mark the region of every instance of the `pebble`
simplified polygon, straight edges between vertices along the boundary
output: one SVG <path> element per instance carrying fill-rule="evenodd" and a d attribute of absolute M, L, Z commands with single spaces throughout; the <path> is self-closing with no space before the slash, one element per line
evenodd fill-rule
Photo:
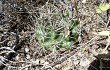
<path fill-rule="evenodd" d="M 86 3 L 86 0 L 82 0 L 82 3 Z"/>
<path fill-rule="evenodd" d="M 29 50 L 28 48 L 25 48 L 25 51 L 26 53 L 30 51 Z"/>
<path fill-rule="evenodd" d="M 26 58 L 29 59 L 30 59 L 30 55 L 26 55 Z"/>
<path fill-rule="evenodd" d="M 83 60 L 81 60 L 79 65 L 82 66 L 86 66 L 90 64 L 90 61 L 87 59 Z"/>

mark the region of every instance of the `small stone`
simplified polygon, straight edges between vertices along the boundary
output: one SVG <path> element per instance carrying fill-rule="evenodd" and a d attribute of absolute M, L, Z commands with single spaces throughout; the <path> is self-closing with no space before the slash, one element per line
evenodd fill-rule
<path fill-rule="evenodd" d="M 40 60 L 39 59 L 35 59 L 37 60 L 32 63 L 36 64 L 40 64 Z"/>
<path fill-rule="evenodd" d="M 82 0 L 82 3 L 86 3 L 86 0 Z"/>
<path fill-rule="evenodd" d="M 79 63 L 79 61 L 77 60 L 73 62 L 75 63 L 73 64 L 78 65 Z"/>
<path fill-rule="evenodd" d="M 28 68 L 25 68 L 25 70 L 28 70 Z"/>
<path fill-rule="evenodd" d="M 83 60 L 80 62 L 80 66 L 86 66 L 90 64 L 90 61 L 86 59 L 87 60 Z"/>
<path fill-rule="evenodd" d="M 40 59 L 40 63 L 43 64 L 45 63 L 45 60 L 44 59 Z"/>
<path fill-rule="evenodd" d="M 30 59 L 30 55 L 26 55 L 26 58 L 29 59 Z"/>
<path fill-rule="evenodd" d="M 19 60 L 19 55 L 17 55 L 16 58 L 16 60 Z"/>
<path fill-rule="evenodd" d="M 25 51 L 26 53 L 30 51 L 29 50 L 28 48 L 25 48 Z"/>
<path fill-rule="evenodd" d="M 84 54 L 83 55 L 81 51 L 80 53 L 79 51 L 78 56 L 82 57 Z"/>

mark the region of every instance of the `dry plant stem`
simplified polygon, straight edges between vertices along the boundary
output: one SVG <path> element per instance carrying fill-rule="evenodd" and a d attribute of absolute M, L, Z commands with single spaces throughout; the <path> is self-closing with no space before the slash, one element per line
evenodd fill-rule
<path fill-rule="evenodd" d="M 108 20 L 107 19 L 106 30 L 110 22 L 110 8 L 107 12 Z"/>
<path fill-rule="evenodd" d="M 20 69 L 20 70 L 24 70 L 26 68 L 30 67 L 32 65 L 30 64 L 25 66 L 21 68 Z"/>
<path fill-rule="evenodd" d="M 102 63 L 101 59 L 99 59 L 100 61 L 100 70 L 102 70 Z"/>
<path fill-rule="evenodd" d="M 110 9 L 108 9 L 107 12 L 107 16 L 108 20 L 106 25 L 106 29 L 108 25 L 109 25 L 110 19 Z M 109 4 L 110 0 L 106 0 L 107 4 L 108 2 Z"/>
<path fill-rule="evenodd" d="M 103 53 L 108 53 L 107 50 L 108 46 L 110 45 L 109 41 L 104 49 L 103 48 Z"/>
<path fill-rule="evenodd" d="M 78 6 L 77 1 L 78 0 L 73 0 L 74 5 L 75 7 L 77 19 L 80 29 L 79 32 L 80 32 L 79 35 L 78 40 L 81 44 L 82 39 L 81 36 L 81 30 L 82 32 L 81 27 L 80 20 L 78 15 L 78 11 L 77 4 Z"/>
<path fill-rule="evenodd" d="M 4 41 L 0 42 L 0 44 L 2 44 L 8 40 L 10 38 L 6 38 Z"/>
<path fill-rule="evenodd" d="M 77 19 L 78 23 L 79 23 L 78 11 L 77 4 L 76 0 L 73 0 L 74 5 L 75 7 Z"/>

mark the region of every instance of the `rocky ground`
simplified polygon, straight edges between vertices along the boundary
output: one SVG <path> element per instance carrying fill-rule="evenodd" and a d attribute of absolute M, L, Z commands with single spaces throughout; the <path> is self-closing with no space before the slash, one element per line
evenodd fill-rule
<path fill-rule="evenodd" d="M 41 0 L 35 1 L 37 0 L 12 0 L 8 1 L 6 0 L 2 0 L 4 1 L 0 1 L 0 46 L 1 48 L 6 47 L 8 47 L 8 49 L 5 48 L 5 50 L 11 50 L 9 48 L 10 48 L 15 51 L 14 52 L 10 52 L 2 54 L 2 53 L 0 55 L 0 59 L 3 63 L 0 64 L 0 70 L 110 70 L 110 66 L 109 62 L 110 62 L 109 58 L 110 58 L 109 52 L 109 48 L 108 47 L 108 52 L 107 54 L 103 53 L 103 50 L 107 44 L 106 40 L 107 38 L 106 36 L 102 36 L 94 35 L 93 32 L 98 32 L 102 31 L 109 30 L 109 24 L 107 28 L 107 24 L 108 14 L 109 13 L 105 12 L 101 14 L 96 14 L 96 10 L 101 3 L 106 3 L 106 0 L 82 0 L 77 1 L 78 5 L 77 4 L 78 12 L 78 16 L 79 20 L 78 29 L 79 36 L 78 39 L 78 43 L 77 43 L 73 45 L 74 47 L 69 50 L 63 49 L 62 49 L 57 52 L 52 52 L 48 51 L 41 47 L 39 43 L 35 38 L 35 24 L 39 22 L 44 22 L 41 20 L 43 15 L 46 15 L 51 16 L 51 14 L 56 13 L 60 11 L 62 12 L 69 11 L 69 19 L 76 19 L 77 14 L 76 14 L 74 6 L 73 0 L 60 0 L 62 1 L 55 0 L 51 0 L 45 1 Z M 1 49 L 0 48 L 0 53 L 5 51 Z M 51 17 L 54 18 L 56 17 Z"/>

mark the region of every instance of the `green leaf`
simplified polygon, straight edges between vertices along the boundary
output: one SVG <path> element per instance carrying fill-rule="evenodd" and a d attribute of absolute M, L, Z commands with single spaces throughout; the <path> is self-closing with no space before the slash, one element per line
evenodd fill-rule
<path fill-rule="evenodd" d="M 108 10 L 109 8 L 110 10 L 110 4 L 106 3 L 108 4 L 104 4 L 100 5 L 98 9 L 96 9 L 96 13 L 101 13 Z"/>
<path fill-rule="evenodd" d="M 65 48 L 69 49 L 70 47 L 71 45 L 72 47 L 73 42 L 65 41 L 63 41 L 62 47 Z"/>

